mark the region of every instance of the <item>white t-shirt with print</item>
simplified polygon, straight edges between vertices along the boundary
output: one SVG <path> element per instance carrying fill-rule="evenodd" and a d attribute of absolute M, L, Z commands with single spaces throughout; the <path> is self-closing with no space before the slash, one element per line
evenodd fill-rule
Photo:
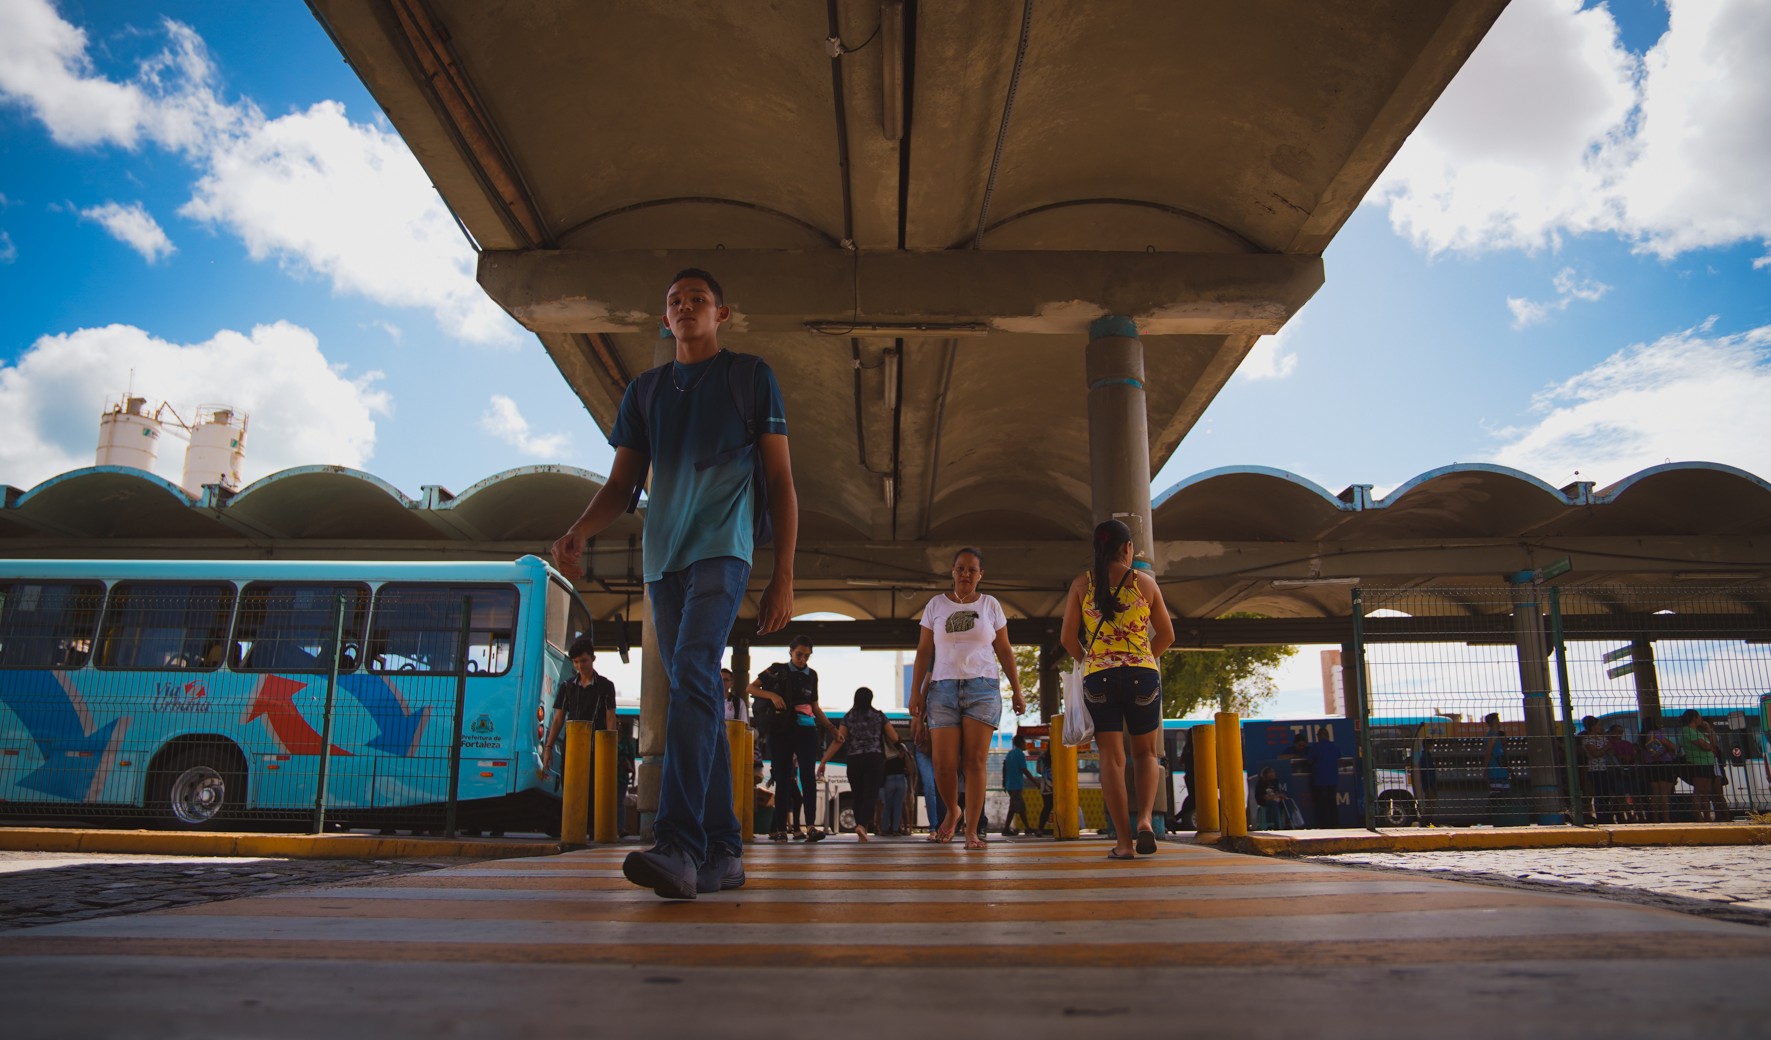
<path fill-rule="evenodd" d="M 993 647 L 997 633 L 1006 627 L 1006 617 L 999 603 L 992 595 L 981 594 L 975 602 L 960 605 L 944 593 L 931 598 L 922 615 L 921 626 L 932 631 L 935 645 L 935 660 L 930 676 L 931 680 L 998 677 L 1001 672 Z"/>

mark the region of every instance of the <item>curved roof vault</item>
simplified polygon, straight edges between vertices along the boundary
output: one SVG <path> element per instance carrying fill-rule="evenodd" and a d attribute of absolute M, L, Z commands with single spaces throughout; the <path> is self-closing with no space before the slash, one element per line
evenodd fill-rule
<path fill-rule="evenodd" d="M 721 342 L 765 357 L 781 378 L 801 499 L 816 532 L 908 545 L 1086 533 L 1091 515 L 1084 354 L 1090 322 L 1108 313 L 1134 317 L 1144 337 L 1150 459 L 1159 470 L 1261 334 L 1276 333 L 1323 282 L 1322 251 L 1505 6 L 1504 0 L 1372 0 L 1356 10 L 1301 0 L 1241 4 L 1047 3 L 1024 5 L 838 0 L 825 4 L 732 4 L 717 0 L 589 4 L 566 0 L 491 5 L 472 0 L 309 0 L 313 10 L 480 249 L 480 285 L 537 337 L 600 427 L 609 428 L 625 384 L 657 358 L 656 322 L 667 278 L 681 267 L 705 267 L 721 278 L 734 313 Z M 833 59 L 826 39 L 847 42 Z"/>

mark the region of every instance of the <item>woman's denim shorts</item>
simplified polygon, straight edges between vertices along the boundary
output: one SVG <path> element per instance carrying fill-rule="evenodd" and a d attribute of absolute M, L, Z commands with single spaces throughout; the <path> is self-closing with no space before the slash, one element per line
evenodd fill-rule
<path fill-rule="evenodd" d="M 1100 733 L 1125 731 L 1134 736 L 1150 733 L 1161 726 L 1161 698 L 1160 673 L 1151 667 L 1120 666 L 1101 670 L 1084 676 L 1084 699 L 1096 731 Z"/>
<path fill-rule="evenodd" d="M 937 680 L 929 682 L 927 698 L 928 723 L 931 729 L 958 727 L 962 717 L 972 719 L 994 728 L 998 726 L 1002 708 L 1001 685 L 997 678 L 974 677 L 970 678 Z"/>

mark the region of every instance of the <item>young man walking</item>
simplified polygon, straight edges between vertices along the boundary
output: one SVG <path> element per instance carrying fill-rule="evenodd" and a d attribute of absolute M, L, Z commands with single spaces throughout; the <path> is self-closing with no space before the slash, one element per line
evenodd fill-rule
<path fill-rule="evenodd" d="M 678 273 L 667 288 L 665 322 L 675 339 L 676 360 L 630 383 L 608 440 L 616 451 L 608 481 L 552 550 L 557 567 L 569 576 L 580 575 L 582 546 L 622 514 L 650 464 L 652 475 L 643 542 L 643 562 L 651 618 L 671 692 L 653 849 L 630 853 L 622 868 L 627 879 L 666 898 L 684 899 L 744 885 L 741 834 L 732 806 L 720 668 L 722 655 L 747 585 L 754 546 L 755 472 L 760 464 L 773 530 L 774 568 L 760 602 L 758 632 L 773 632 L 790 620 L 797 513 L 783 405 L 772 370 L 758 360 L 752 387 L 738 388 L 732 376 L 736 357 L 718 344 L 719 327 L 731 316 L 718 283 L 707 271 L 688 269 Z M 742 392 L 751 395 L 751 430 L 735 396 Z"/>

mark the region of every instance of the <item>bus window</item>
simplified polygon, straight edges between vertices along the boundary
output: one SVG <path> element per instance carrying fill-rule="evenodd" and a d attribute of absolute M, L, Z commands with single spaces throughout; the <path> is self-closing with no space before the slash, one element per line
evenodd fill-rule
<path fill-rule="evenodd" d="M 559 582 L 550 580 L 547 587 L 546 637 L 548 642 L 563 654 L 567 651 L 575 640 L 590 633 L 592 626 L 590 616 L 581 599 L 571 590 Z"/>
<path fill-rule="evenodd" d="M 103 585 L 97 582 L 0 583 L 0 668 L 74 669 L 84 666 L 90 655 L 93 637 L 103 599 Z"/>
<path fill-rule="evenodd" d="M 235 590 L 231 583 L 120 582 L 112 587 L 109 607 L 100 631 L 98 667 L 105 669 L 134 670 L 214 670 L 222 664 Z"/>
<path fill-rule="evenodd" d="M 454 586 L 425 583 L 387 583 L 377 591 L 369 640 L 369 668 L 376 672 L 461 674 L 463 656 L 458 646 L 464 600 L 471 600 L 472 605 L 465 662 L 468 675 L 502 675 L 510 670 L 516 625 L 517 591 L 512 586 Z"/>
<path fill-rule="evenodd" d="M 369 589 L 363 584 L 334 585 L 252 582 L 242 592 L 229 662 L 236 670 L 252 672 L 325 673 L 331 670 L 330 648 L 335 635 L 337 600 L 342 595 L 346 602 L 340 672 L 353 671 L 358 663 L 369 605 Z"/>

